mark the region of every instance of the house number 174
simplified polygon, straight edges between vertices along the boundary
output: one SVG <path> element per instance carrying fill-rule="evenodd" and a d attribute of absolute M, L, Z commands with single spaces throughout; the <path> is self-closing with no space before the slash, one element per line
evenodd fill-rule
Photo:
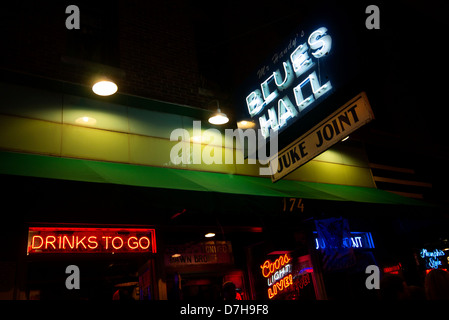
<path fill-rule="evenodd" d="M 301 210 L 300 211 L 301 213 L 304 212 L 304 204 L 302 200 L 304 200 L 301 198 L 283 198 L 283 212 L 288 212 L 286 211 L 292 212 Z"/>

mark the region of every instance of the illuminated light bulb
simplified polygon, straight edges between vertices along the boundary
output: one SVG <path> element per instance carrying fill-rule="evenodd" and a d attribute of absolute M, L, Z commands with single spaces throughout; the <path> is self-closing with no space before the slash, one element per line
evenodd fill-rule
<path fill-rule="evenodd" d="M 246 129 L 255 127 L 255 122 L 253 121 L 241 120 L 243 121 L 238 122 L 237 125 L 239 129 Z"/>
<path fill-rule="evenodd" d="M 221 113 L 220 111 L 218 112 L 208 119 L 209 123 L 217 125 L 221 125 L 226 123 L 230 120 L 229 119 L 226 115 L 227 114 Z"/>
<path fill-rule="evenodd" d="M 344 138 L 340 141 L 343 142 L 349 139 L 349 136 L 348 136 Z"/>
<path fill-rule="evenodd" d="M 206 239 L 207 238 L 211 238 L 215 236 L 215 233 L 210 232 L 210 233 L 205 234 Z"/>
<path fill-rule="evenodd" d="M 95 83 L 92 88 L 93 92 L 98 95 L 103 96 L 108 96 L 113 94 L 118 91 L 118 86 L 113 82 L 108 80 L 104 80 Z"/>
<path fill-rule="evenodd" d="M 78 118 L 74 121 L 78 124 L 85 125 L 91 125 L 91 126 L 95 125 L 97 120 L 94 118 L 86 116 L 83 116 Z"/>

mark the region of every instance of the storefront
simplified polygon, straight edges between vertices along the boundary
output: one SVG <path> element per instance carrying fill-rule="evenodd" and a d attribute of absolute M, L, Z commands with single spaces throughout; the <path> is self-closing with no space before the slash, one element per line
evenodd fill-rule
<path fill-rule="evenodd" d="M 190 243 L 178 246 L 171 245 L 165 247 L 164 258 L 164 265 L 166 269 L 168 294 L 168 299 L 192 301 L 217 301 L 222 300 L 222 285 L 228 281 L 232 281 L 235 285 L 240 299 L 247 299 L 248 294 L 245 285 L 243 270 L 237 270 L 234 263 L 234 258 L 231 241 L 227 241 L 205 240 L 194 243 Z"/>
<path fill-rule="evenodd" d="M 157 251 L 156 236 L 154 229 L 144 228 L 91 227 L 93 226 L 75 227 L 69 224 L 62 226 L 42 227 L 28 226 L 27 262 L 29 299 L 33 300 L 38 299 L 62 299 L 73 298 L 90 300 L 123 299 L 155 299 L 156 289 L 154 277 L 154 255 Z M 71 274 L 69 266 L 75 266 L 76 270 Z M 81 290 L 81 275 L 82 279 L 83 290 Z M 76 282 L 73 288 L 69 285 Z"/>
<path fill-rule="evenodd" d="M 412 171 L 406 156 L 403 168 L 393 167 L 393 177 L 375 177 L 372 168 L 387 171 L 403 159 L 378 163 L 369 159 L 364 133 L 379 117 L 385 128 L 405 126 L 403 119 L 414 119 L 414 128 L 434 125 L 434 112 L 421 112 L 429 97 L 413 89 L 408 57 L 400 45 L 389 54 L 397 37 L 389 26 L 376 31 L 365 29 L 363 3 L 349 10 L 339 5 L 259 5 L 251 18 L 241 10 L 241 21 L 229 25 L 217 23 L 216 16 L 200 12 L 218 12 L 214 6 L 187 5 L 141 2 L 128 5 L 121 1 L 106 6 L 82 4 L 81 30 L 64 29 L 65 10 L 43 8 L 40 4 L 5 10 L 5 21 L 12 26 L 7 41 L 9 47 L 0 76 L 0 178 L 3 204 L 0 238 L 0 299 L 47 300 L 127 300 L 218 301 L 230 298 L 238 300 L 291 301 L 378 299 L 378 292 L 366 286 L 368 267 L 377 266 L 382 274 L 399 274 L 409 285 L 422 285 L 425 274 L 435 268 L 448 269 L 449 219 L 446 211 L 423 201 L 398 195 L 423 196 L 410 190 L 377 188 L 382 183 L 398 182 L 410 187 L 404 177 Z M 113 95 L 95 95 L 91 81 L 101 75 L 115 82 Z M 388 159 L 391 155 L 382 148 L 389 137 L 372 134 L 380 146 L 372 152 L 386 154 L 376 159 Z M 225 125 L 208 123 L 215 110 L 230 117 Z M 220 19 L 236 16 L 234 6 L 225 5 Z M 429 146 L 419 153 L 431 150 L 431 140 L 444 140 L 444 136 L 427 135 Z M 400 34 L 403 43 L 413 42 L 414 32 Z M 429 189 L 432 183 L 419 180 L 414 184 Z M 418 149 L 424 138 L 403 148 Z M 219 28 L 205 28 L 206 22 L 217 24 Z M 403 111 L 390 112 L 399 102 Z M 382 6 L 382 20 L 389 9 Z M 254 17 L 264 11 L 254 26 Z"/>
<path fill-rule="evenodd" d="M 378 265 L 386 273 L 392 262 L 406 266 L 406 260 L 394 261 L 390 257 L 401 259 L 396 252 L 404 253 L 408 247 L 397 242 L 400 235 L 391 222 L 391 209 L 410 212 L 424 209 L 409 205 L 259 196 L 213 192 L 209 195 L 223 210 L 204 208 L 205 215 L 190 206 L 185 210 L 174 211 L 167 205 L 165 209 L 152 205 L 143 205 L 168 192 L 152 188 L 136 189 L 132 187 L 85 183 L 79 182 L 70 187 L 71 182 L 29 177 L 4 176 L 10 183 L 10 200 L 14 201 L 16 197 L 25 197 L 29 200 L 17 206 L 19 211 L 27 213 L 8 220 L 16 227 L 9 231 L 10 239 L 15 239 L 15 248 L 9 257 L 16 257 L 16 266 L 11 272 L 21 299 L 74 299 L 105 300 L 117 298 L 117 292 L 127 292 L 136 299 L 151 299 L 197 301 L 209 300 L 218 301 L 223 299 L 222 285 L 231 280 L 235 285 L 239 300 L 306 300 L 343 298 L 342 292 L 347 293 L 346 298 L 375 297 L 376 293 L 365 289 L 366 265 Z M 316 222 L 345 217 L 349 224 L 349 237 L 342 238 L 342 247 L 351 249 L 352 261 L 342 263 L 325 249 L 336 247 L 320 234 Z M 61 203 L 49 204 L 50 199 L 59 192 L 66 193 L 70 190 L 78 190 L 77 197 L 85 200 L 66 209 L 65 220 L 60 210 Z M 76 265 L 80 271 L 80 290 L 67 290 L 66 281 L 70 274 L 65 271 L 69 265 Z M 130 199 L 137 190 L 142 202 L 136 201 L 131 208 L 107 199 L 120 197 Z M 174 206 L 179 201 L 186 204 L 181 195 L 187 191 L 170 189 Z M 339 193 L 354 196 L 354 191 L 370 191 L 372 195 L 389 196 L 380 191 L 348 187 L 353 193 Z M 192 202 L 206 196 L 204 191 L 186 194 Z M 238 184 L 254 182 L 264 178 L 242 177 Z M 228 187 L 231 182 L 222 175 L 222 179 Z M 392 194 L 390 201 L 401 200 Z M 93 193 L 95 197 L 91 200 L 86 196 Z M 126 212 L 136 212 L 128 218 Z M 429 246 L 426 253 L 433 254 Z M 20 182 L 14 188 L 13 181 Z M 207 238 L 212 232 L 215 237 Z"/>
<path fill-rule="evenodd" d="M 193 119 L 202 119 L 201 111 L 164 104 L 171 113 L 161 112 L 163 103 L 119 95 L 116 100 L 106 103 L 85 95 L 82 88 L 64 87 L 63 91 L 46 89 L 48 80 L 40 82 L 41 87 L 30 86 L 33 81 L 18 75 L 15 84 L 3 83 L 6 104 L 1 109 L 0 166 L 5 199 L 14 204 L 13 211 L 4 218 L 5 229 L 1 241 L 10 245 L 2 249 L 2 268 L 5 279 L 2 295 L 5 299 L 116 299 L 120 296 L 157 300 L 223 300 L 223 283 L 234 282 L 238 299 L 248 300 L 332 299 L 357 296 L 372 295 L 364 286 L 366 266 L 372 264 L 387 268 L 405 262 L 392 259 L 400 252 L 407 256 L 410 241 L 418 234 L 430 240 L 436 224 L 422 224 L 421 220 L 430 221 L 433 208 L 419 201 L 376 189 L 362 146 L 356 142 L 335 145 L 274 184 L 269 177 L 259 177 L 259 164 L 198 164 L 194 162 L 175 164 L 170 159 L 171 150 L 180 142 L 170 140 L 171 132 L 181 126 L 191 133 Z M 350 250 L 355 263 L 328 269 L 324 263 L 331 255 L 326 249 L 333 246 L 320 235 L 316 225 L 317 221 L 341 217 L 349 223 L 348 235 L 341 237 L 345 248 Z M 76 265 L 80 271 L 80 289 L 68 290 L 66 285 L 68 265 Z M 227 146 L 215 145 L 186 141 L 193 153 L 212 147 L 225 157 Z M 84 115 L 97 119 L 94 125 L 75 121 Z M 235 157 L 244 151 L 237 146 L 232 150 Z M 404 224 L 404 216 L 411 221 Z"/>

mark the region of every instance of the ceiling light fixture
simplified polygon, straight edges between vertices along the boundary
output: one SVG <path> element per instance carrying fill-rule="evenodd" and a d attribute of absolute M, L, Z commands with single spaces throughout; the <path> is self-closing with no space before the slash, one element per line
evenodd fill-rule
<path fill-rule="evenodd" d="M 100 80 L 102 81 L 97 81 L 92 87 L 93 92 L 98 95 L 103 96 L 109 96 L 117 92 L 118 88 L 118 86 L 113 82 L 109 80 Z"/>
<path fill-rule="evenodd" d="M 209 123 L 216 125 L 221 125 L 226 123 L 230 120 L 229 119 L 225 113 L 222 113 L 220 109 L 218 100 L 216 100 L 217 102 L 217 112 L 212 116 L 208 119 Z"/>

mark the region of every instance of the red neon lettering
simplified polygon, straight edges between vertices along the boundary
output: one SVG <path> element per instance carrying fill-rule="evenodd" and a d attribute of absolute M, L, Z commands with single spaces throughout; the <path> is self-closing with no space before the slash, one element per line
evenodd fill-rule
<path fill-rule="evenodd" d="M 301 289 L 306 286 L 310 283 L 310 274 L 308 273 L 306 273 L 302 275 L 299 281 L 296 286 L 300 288 Z"/>
<path fill-rule="evenodd" d="M 283 256 L 281 256 L 273 262 L 270 261 L 272 260 L 266 260 L 263 265 L 259 266 L 262 270 L 262 275 L 266 278 L 268 277 L 275 272 L 285 265 L 291 260 L 288 255 L 287 253 Z"/>
<path fill-rule="evenodd" d="M 120 237 L 117 236 L 113 238 L 111 242 L 112 245 L 114 249 L 118 250 L 119 249 L 123 247 L 123 239 Z M 115 240 L 118 240 L 116 239 L 120 240 L 120 245 L 118 246 L 117 247 L 114 243 Z"/>
<path fill-rule="evenodd" d="M 137 249 L 139 247 L 139 243 L 137 242 L 137 238 L 135 237 L 130 237 L 128 240 L 128 247 L 133 250 Z M 133 242 L 133 246 L 130 241 L 131 239 L 135 239 L 135 242 Z"/>
<path fill-rule="evenodd" d="M 145 237 L 141 237 L 139 240 L 139 244 L 140 248 L 146 250 L 144 249 L 148 249 L 150 245 L 150 241 L 149 238 Z M 142 244 L 142 240 L 144 240 L 144 239 L 147 241 L 147 245 L 144 247 Z"/>
<path fill-rule="evenodd" d="M 38 249 L 42 247 L 44 243 L 44 241 L 42 237 L 37 235 L 36 235 L 32 237 L 32 240 L 31 249 Z M 38 247 L 35 243 L 35 239 L 40 239 L 40 244 Z"/>
<path fill-rule="evenodd" d="M 108 239 L 113 237 L 109 236 L 102 236 L 102 239 L 105 239 L 105 249 L 108 249 Z"/>
<path fill-rule="evenodd" d="M 95 236 L 90 236 L 88 239 L 89 244 L 88 245 L 89 248 L 92 249 L 96 249 L 98 246 L 97 237 Z"/>
<path fill-rule="evenodd" d="M 64 253 L 75 252 L 111 252 L 115 251 L 126 252 L 142 252 L 155 249 L 155 245 L 153 229 L 131 229 L 123 231 L 123 229 L 108 229 L 102 230 L 86 228 L 39 228 L 30 228 L 28 252 L 31 253 L 58 252 Z"/>
<path fill-rule="evenodd" d="M 83 242 L 86 237 L 85 235 L 80 241 L 77 235 L 76 240 L 76 246 L 77 250 L 78 248 L 81 243 L 85 250 L 86 249 L 87 249 L 86 245 Z"/>
<path fill-rule="evenodd" d="M 47 236 L 45 240 L 45 249 L 49 249 L 48 248 L 49 243 L 53 248 L 53 249 L 57 249 L 56 248 L 54 244 L 55 240 L 56 242 L 56 238 L 53 236 Z M 50 241 L 50 238 L 52 238 L 52 241 Z"/>
<path fill-rule="evenodd" d="M 401 265 L 399 264 L 391 267 L 387 267 L 383 269 L 384 273 L 395 273 L 393 272 L 399 273 L 397 272 L 401 269 Z"/>
<path fill-rule="evenodd" d="M 66 249 L 65 246 L 66 241 L 71 250 L 72 249 L 75 247 L 75 240 L 73 235 L 72 238 L 72 243 L 70 243 L 70 241 L 68 237 L 67 236 L 63 236 L 62 239 L 62 245 L 63 249 Z"/>
<path fill-rule="evenodd" d="M 265 278 L 269 276 L 270 272 L 270 261 L 268 260 L 267 259 L 261 267 L 262 271 L 262 274 Z"/>
<path fill-rule="evenodd" d="M 272 287 L 273 288 L 268 288 L 268 295 L 269 299 L 271 299 L 275 296 L 281 291 L 282 291 L 287 288 L 291 285 L 293 284 L 292 276 L 290 273 L 289 275 L 283 278 L 279 281 L 275 283 Z"/>

